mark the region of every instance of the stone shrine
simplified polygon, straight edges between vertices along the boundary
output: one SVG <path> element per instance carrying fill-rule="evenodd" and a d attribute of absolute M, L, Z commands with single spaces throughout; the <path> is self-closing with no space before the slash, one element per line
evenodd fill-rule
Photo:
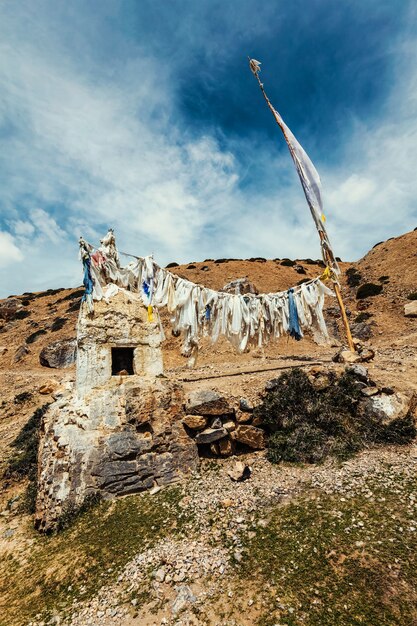
<path fill-rule="evenodd" d="M 76 382 L 55 393 L 55 400 L 44 417 L 39 450 L 38 491 L 36 507 L 35 524 L 40 531 L 51 531 L 65 511 L 79 507 L 88 496 L 98 493 L 105 498 L 137 492 L 159 485 L 164 485 L 177 481 L 183 473 L 196 468 L 199 462 L 197 444 L 187 433 L 182 421 L 184 417 L 184 400 L 182 387 L 163 378 L 162 335 L 159 319 L 155 311 L 155 322 L 148 321 L 147 309 L 135 296 L 123 291 L 113 296 L 108 303 L 104 300 L 96 303 L 94 314 L 89 314 L 86 305 L 81 306 L 77 328 L 77 353 Z"/>

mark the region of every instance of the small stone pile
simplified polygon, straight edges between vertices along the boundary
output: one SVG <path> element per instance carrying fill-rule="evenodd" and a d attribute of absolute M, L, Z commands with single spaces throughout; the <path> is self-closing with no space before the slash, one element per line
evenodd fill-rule
<path fill-rule="evenodd" d="M 239 451 L 260 450 L 266 447 L 265 431 L 257 424 L 253 414 L 254 406 L 244 398 L 240 399 L 238 407 L 231 406 L 227 399 L 215 390 L 197 390 L 191 392 L 186 399 L 185 410 L 186 414 L 182 421 L 190 435 L 195 441 L 199 448 L 200 455 L 229 456 Z"/>

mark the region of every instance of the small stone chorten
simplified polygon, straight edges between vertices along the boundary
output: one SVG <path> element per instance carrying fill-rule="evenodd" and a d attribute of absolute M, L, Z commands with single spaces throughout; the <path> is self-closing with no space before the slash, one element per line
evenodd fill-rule
<path fill-rule="evenodd" d="M 85 306 L 81 309 L 78 321 L 77 332 L 76 389 L 79 398 L 86 399 L 93 390 L 118 384 L 121 376 L 146 377 L 153 378 L 163 373 L 162 345 L 162 334 L 158 317 L 156 322 L 148 322 L 147 309 L 134 295 L 127 292 L 120 292 L 112 297 L 109 302 L 102 300 L 95 303 L 93 315 L 89 314 Z"/>

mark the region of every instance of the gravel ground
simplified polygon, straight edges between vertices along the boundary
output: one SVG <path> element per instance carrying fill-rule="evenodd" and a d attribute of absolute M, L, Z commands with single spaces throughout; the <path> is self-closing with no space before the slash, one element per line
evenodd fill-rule
<path fill-rule="evenodd" d="M 93 600 L 75 602 L 69 617 L 62 619 L 57 615 L 47 624 L 60 624 L 64 626 L 89 626 L 99 624 L 105 626 L 157 625 L 161 624 L 181 626 L 206 623 L 227 624 L 250 624 L 243 615 L 239 620 L 204 622 L 196 616 L 202 608 L 207 615 L 212 598 L 222 595 L 226 603 L 233 603 L 233 568 L 242 559 L 241 532 L 251 527 L 265 525 L 270 507 L 291 500 L 302 494 L 338 494 L 342 500 L 359 494 L 372 499 L 373 495 L 370 485 L 377 483 L 396 489 L 396 476 L 414 476 L 417 468 L 417 446 L 403 448 L 382 448 L 364 452 L 341 465 L 331 460 L 320 466 L 271 465 L 261 453 L 250 454 L 243 459 L 252 469 L 250 478 L 242 482 L 233 482 L 227 473 L 236 463 L 235 459 L 204 461 L 199 472 L 195 473 L 181 487 L 183 496 L 180 505 L 184 515 L 188 519 L 183 536 L 163 541 L 136 555 L 129 561 L 113 585 L 102 588 Z M 41 626 L 42 622 L 31 622 L 29 626 Z M 248 590 L 248 611 L 252 601 Z"/>

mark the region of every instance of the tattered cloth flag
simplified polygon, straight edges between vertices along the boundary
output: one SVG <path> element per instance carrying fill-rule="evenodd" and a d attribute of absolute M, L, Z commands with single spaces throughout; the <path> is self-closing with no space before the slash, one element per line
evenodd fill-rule
<path fill-rule="evenodd" d="M 80 257 L 82 261 L 83 265 L 83 284 L 85 288 L 85 292 L 82 298 L 82 302 L 86 302 L 90 312 L 94 311 L 93 300 L 94 283 L 91 274 L 91 254 L 93 247 L 89 244 L 80 236 L 79 244 L 80 248 Z"/>
<path fill-rule="evenodd" d="M 297 306 L 294 296 L 294 289 L 290 288 L 288 291 L 289 315 L 289 335 L 298 341 L 302 339 L 303 335 L 300 326 L 298 313 Z"/>
<path fill-rule="evenodd" d="M 308 204 L 315 224 L 320 236 L 324 262 L 331 267 L 334 274 L 340 274 L 340 270 L 336 260 L 324 225 L 325 219 L 321 194 L 321 182 L 320 177 L 315 167 L 305 151 L 283 120 L 280 114 L 275 110 L 266 94 L 262 83 L 259 78 L 260 66 L 260 62 L 254 59 L 249 60 L 250 69 L 257 79 L 262 92 L 268 105 L 283 133 L 291 155 L 298 173 L 304 192 Z"/>

